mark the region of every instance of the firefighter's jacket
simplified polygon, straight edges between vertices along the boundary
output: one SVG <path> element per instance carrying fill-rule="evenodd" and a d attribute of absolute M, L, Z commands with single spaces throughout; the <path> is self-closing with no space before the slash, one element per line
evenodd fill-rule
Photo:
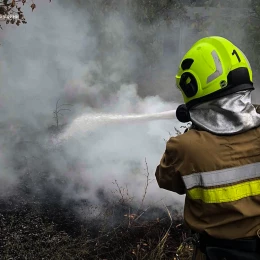
<path fill-rule="evenodd" d="M 260 233 L 260 127 L 236 135 L 226 136 L 218 136 L 205 131 L 200 131 L 192 129 L 181 135 L 169 139 L 166 146 L 166 150 L 156 170 L 156 177 L 159 187 L 180 194 L 186 194 L 184 210 L 184 218 L 187 225 L 193 230 L 199 232 L 205 231 L 210 235 L 217 238 L 232 239 L 255 236 Z"/>

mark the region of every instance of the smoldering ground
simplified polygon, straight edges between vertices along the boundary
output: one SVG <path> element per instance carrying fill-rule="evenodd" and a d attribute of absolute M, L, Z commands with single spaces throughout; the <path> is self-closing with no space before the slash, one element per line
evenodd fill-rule
<path fill-rule="evenodd" d="M 65 111 L 59 122 L 60 126 L 68 124 L 81 114 L 95 112 L 124 114 L 160 112 L 176 108 L 177 104 L 165 101 L 158 94 L 165 97 L 171 95 L 173 100 L 180 94 L 171 87 L 167 89 L 164 85 L 158 85 L 154 95 L 145 95 L 145 88 L 151 94 L 150 85 L 151 79 L 139 86 L 140 78 L 150 70 L 150 75 L 158 74 L 155 69 L 155 55 L 151 57 L 157 48 L 151 44 L 158 44 L 153 38 L 158 34 L 163 35 L 167 27 L 165 23 L 157 33 L 148 25 L 145 26 L 146 32 L 140 30 L 133 14 L 120 13 L 124 6 L 118 6 L 119 10 L 102 11 L 102 2 L 73 4 L 69 1 L 54 2 L 50 4 L 40 1 L 36 2 L 38 12 L 31 13 L 29 9 L 23 8 L 28 22 L 27 26 L 5 28 L 5 34 L 2 40 L 1 61 L 2 74 L 1 81 L 1 148 L 1 195 L 3 199 L 15 195 L 18 200 L 48 204 L 71 203 L 75 206 L 83 200 L 95 205 L 105 202 L 104 197 L 120 196 L 121 187 L 128 191 L 130 197 L 134 196 L 134 200 L 140 203 L 145 189 L 147 170 L 153 180 L 155 169 L 165 148 L 165 139 L 169 139 L 169 132 L 175 134 L 174 127 L 180 126 L 175 119 L 122 125 L 111 125 L 96 128 L 91 131 L 85 130 L 85 135 L 75 135 L 59 147 L 51 146 L 50 140 L 55 138 L 55 121 L 52 117 L 56 102 L 60 98 L 60 104 L 68 103 L 71 111 Z M 154 180 L 149 186 L 145 202 L 158 201 L 168 196 L 171 204 L 182 201 L 182 199 L 170 193 L 160 190 Z M 174 81 L 174 75 L 169 65 L 168 75 L 169 83 Z M 164 65 L 158 57 L 157 69 Z M 81 209 L 84 216 L 88 214 L 88 209 Z M 145 41 L 145 34 L 152 43 Z M 172 42 L 178 46 L 178 38 Z M 138 96 L 141 87 L 142 97 Z M 178 51 L 172 48 L 172 54 Z M 145 158 L 148 166 L 146 170 Z M 103 191 L 107 194 L 101 196 Z"/>
<path fill-rule="evenodd" d="M 72 203 L 76 205 L 82 201 L 97 204 L 101 203 L 110 196 L 121 196 L 115 181 L 140 203 L 144 192 L 147 172 L 145 158 L 150 174 L 149 178 L 154 179 L 155 168 L 158 163 L 165 148 L 165 140 L 171 135 L 175 135 L 175 127 L 180 128 L 180 124 L 175 120 L 154 121 L 124 125 L 120 124 L 97 127 L 80 136 L 74 135 L 61 146 L 50 149 L 51 138 L 55 138 L 57 127 L 52 117 L 56 102 L 60 100 L 60 104 L 68 104 L 74 106 L 63 106 L 67 109 L 59 119 L 59 132 L 78 116 L 84 113 L 115 113 L 119 114 L 152 113 L 175 109 L 181 101 L 181 96 L 174 83 L 174 76 L 180 57 L 180 51 L 185 51 L 189 44 L 180 40 L 180 35 L 188 41 L 195 40 L 202 36 L 191 29 L 185 13 L 181 7 L 173 7 L 158 18 L 145 19 L 144 7 L 136 1 L 113 1 L 109 3 L 105 1 L 62 1 L 51 2 L 35 1 L 37 8 L 33 13 L 27 8 L 23 8 L 29 24 L 18 27 L 6 27 L 0 50 L 1 56 L 1 109 L 0 113 L 1 125 L 1 174 L 1 197 L 5 198 L 16 195 L 28 201 L 36 201 L 42 203 Z M 149 185 L 145 200 L 147 204 L 165 199 L 171 205 L 181 202 L 184 198 L 160 189 L 154 180 Z M 236 32 L 236 39 L 243 36 L 243 29 L 236 23 L 229 29 Z M 221 34 L 221 27 L 211 27 L 212 34 Z M 81 207 L 84 217 L 87 210 Z"/>
<path fill-rule="evenodd" d="M 98 113 L 128 115 L 160 112 L 175 109 L 182 99 L 174 84 L 174 75 L 181 56 L 193 42 L 204 35 L 191 26 L 192 22 L 183 9 L 177 6 L 170 8 L 158 8 L 163 12 L 150 11 L 144 1 L 100 1 L 38 1 L 34 12 L 25 4 L 24 10 L 28 23 L 19 27 L 8 25 L 0 33 L 0 179 L 0 248 L 4 259 L 135 259 L 137 253 L 143 252 L 141 259 L 165 259 L 166 254 L 173 260 L 173 253 L 187 231 L 176 227 L 183 221 L 177 214 L 182 213 L 183 197 L 159 189 L 154 178 L 155 169 L 165 149 L 165 140 L 176 133 L 175 128 L 183 130 L 175 119 L 111 124 L 96 122 L 93 117 Z M 232 40 L 243 43 L 244 31 L 237 22 L 230 23 L 224 35 L 222 26 L 218 27 L 219 18 L 215 17 L 207 33 L 228 36 L 233 31 Z M 59 134 L 68 133 L 67 129 L 75 129 L 61 145 L 56 145 Z M 69 104 L 61 107 L 65 109 L 56 121 L 53 112 L 59 99 L 58 105 Z M 71 123 L 84 115 L 86 123 L 71 128 Z M 174 216 L 174 224 L 170 230 L 171 221 L 164 204 Z M 160 239 L 166 235 L 168 239 L 163 249 L 157 246 L 166 241 Z M 154 256 L 153 251 L 157 248 L 165 257 Z M 152 1 L 153 5 L 164 1 Z M 147 180 L 149 184 L 146 191 Z"/>

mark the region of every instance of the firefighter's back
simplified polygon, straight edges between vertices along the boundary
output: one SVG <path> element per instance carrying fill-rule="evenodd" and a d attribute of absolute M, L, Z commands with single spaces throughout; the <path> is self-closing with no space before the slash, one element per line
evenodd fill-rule
<path fill-rule="evenodd" d="M 259 127 L 240 134 L 228 136 L 219 136 L 203 131 L 191 130 L 186 133 L 175 138 L 176 149 L 182 161 L 177 159 L 180 163 L 174 166 L 180 173 L 187 189 L 184 214 L 185 221 L 191 229 L 200 233 L 202 240 L 209 242 L 215 238 L 228 246 L 228 241 L 222 240 L 253 239 L 260 235 L 260 127 Z M 260 259 L 260 254 L 256 253 L 251 253 L 243 258 L 243 250 L 240 253 L 240 259 L 250 259 L 247 257 L 254 257 L 251 259 Z M 227 252 L 222 252 L 219 248 L 211 253 L 213 255 L 217 253 L 227 255 Z M 254 245 L 260 249 L 259 241 Z M 236 252 L 231 251 L 235 256 L 230 259 L 235 259 Z M 255 246 L 250 244 L 250 247 Z"/>

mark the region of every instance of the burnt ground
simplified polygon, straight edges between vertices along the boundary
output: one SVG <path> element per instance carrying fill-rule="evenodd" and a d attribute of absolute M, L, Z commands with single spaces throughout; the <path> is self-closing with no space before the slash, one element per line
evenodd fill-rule
<path fill-rule="evenodd" d="M 1 255 L 0 259 L 6 260 L 45 259 L 97 259 L 101 260 L 138 259 L 169 259 L 173 260 L 177 249 L 185 237 L 189 236 L 189 231 L 182 225 L 183 221 L 173 207 L 160 208 L 152 207 L 143 212 L 124 202 L 120 201 L 113 203 L 105 203 L 102 207 L 100 213 L 90 220 L 88 216 L 80 219 L 79 208 L 88 208 L 90 212 L 94 207 L 87 202 L 82 202 L 77 205 L 73 202 L 62 203 L 58 199 L 54 204 L 54 200 L 46 202 L 39 200 L 27 200 L 16 196 L 0 201 L 0 249 Z M 187 249 L 179 259 L 190 259 L 191 249 Z"/>
<path fill-rule="evenodd" d="M 174 259 L 176 251 L 185 238 L 190 236 L 189 230 L 184 227 L 182 217 L 178 211 L 180 205 L 174 205 L 168 206 L 138 205 L 132 201 L 127 192 L 122 189 L 116 181 L 117 193 L 111 196 L 111 191 L 106 192 L 102 190 L 98 191 L 96 195 L 101 204 L 93 206 L 90 201 L 72 198 L 66 193 L 66 189 L 71 183 L 70 177 L 56 173 L 52 166 L 53 156 L 59 154 L 65 160 L 69 159 L 62 149 L 57 151 L 47 151 L 34 140 L 30 134 L 32 141 L 26 142 L 21 138 L 14 145 L 11 157 L 7 160 L 13 165 L 19 184 L 15 191 L 11 191 L 3 197 L 0 193 L 0 260 L 54 260 L 85 259 L 90 260 L 94 259 L 101 260 L 163 260 Z M 187 246 L 179 254 L 181 259 L 189 259 L 193 249 Z M 87 186 L 76 182 L 73 188 L 75 192 L 88 190 Z M 77 171 L 77 160 L 71 161 L 71 170 Z M 147 181 L 143 201 L 148 187 L 149 174 L 147 166 Z M 23 135 L 28 136 L 27 131 Z"/>

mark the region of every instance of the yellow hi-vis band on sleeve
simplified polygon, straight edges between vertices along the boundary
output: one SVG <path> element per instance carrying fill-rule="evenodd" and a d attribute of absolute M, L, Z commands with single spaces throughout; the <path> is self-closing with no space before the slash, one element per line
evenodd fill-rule
<path fill-rule="evenodd" d="M 214 203 L 229 202 L 238 200 L 246 197 L 260 195 L 260 163 L 251 164 L 215 171 L 191 174 L 186 176 L 182 176 L 184 182 L 187 190 L 187 195 L 192 199 L 198 199 L 203 201 L 206 203 Z"/>
<path fill-rule="evenodd" d="M 260 195 L 260 180 L 256 180 L 252 181 L 249 181 L 230 186 L 225 187 L 213 188 L 200 188 L 202 187 L 193 188 L 187 191 L 187 195 L 192 199 L 196 200 L 201 200 L 205 203 L 219 203 L 230 202 L 238 200 L 246 197 Z"/>

